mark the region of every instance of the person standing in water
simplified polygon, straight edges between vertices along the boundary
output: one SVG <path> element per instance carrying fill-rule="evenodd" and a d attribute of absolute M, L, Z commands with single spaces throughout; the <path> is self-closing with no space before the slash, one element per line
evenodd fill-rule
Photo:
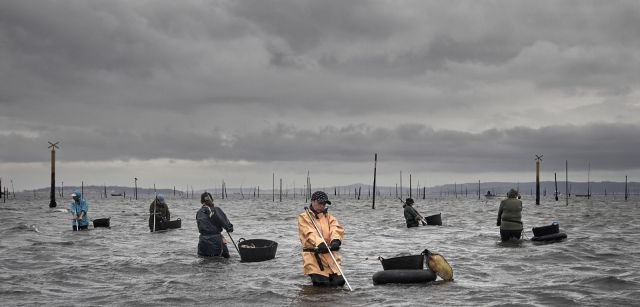
<path fill-rule="evenodd" d="M 519 240 L 523 229 L 522 216 L 521 214 L 522 210 L 522 203 L 518 198 L 519 194 L 515 189 L 511 189 L 507 194 L 507 199 L 502 200 L 500 204 L 497 219 L 497 224 L 500 228 L 501 241 L 507 241 L 511 239 Z"/>
<path fill-rule="evenodd" d="M 79 190 L 75 190 L 71 195 L 74 201 L 70 205 L 69 211 L 70 211 L 72 215 L 72 228 L 75 232 L 75 230 L 84 229 L 88 229 L 89 221 L 87 214 L 88 212 L 88 205 L 86 201 L 82 198 L 82 194 Z"/>
<path fill-rule="evenodd" d="M 168 206 L 163 195 L 159 193 L 154 200 L 150 205 L 149 212 L 150 212 L 149 225 L 150 230 L 154 232 L 154 215 L 155 217 L 155 227 L 162 229 L 160 225 L 170 220 L 170 212 Z"/>
<path fill-rule="evenodd" d="M 413 209 L 414 200 L 411 198 L 407 198 L 404 205 L 403 204 L 404 211 L 404 215 L 406 222 L 407 228 L 416 227 L 418 227 L 422 219 L 420 215 L 414 207 Z"/>
<path fill-rule="evenodd" d="M 341 257 L 338 252 L 342 242 L 344 233 L 344 229 L 333 215 L 329 214 L 326 206 L 331 204 L 326 193 L 319 191 L 312 193 L 311 200 L 311 205 L 308 212 L 306 210 L 298 216 L 298 233 L 301 244 L 303 248 L 303 270 L 304 274 L 310 277 L 314 286 L 344 286 L 345 280 L 341 274 L 339 269 L 328 253 L 329 248 L 333 253 L 338 266 L 341 262 Z M 313 221 L 322 234 L 322 238 L 318 233 L 314 226 Z"/>
<path fill-rule="evenodd" d="M 211 194 L 205 191 L 201 196 L 202 207 L 198 211 L 196 215 L 197 226 L 200 234 L 197 254 L 202 257 L 208 257 L 221 256 L 228 259 L 230 257 L 226 242 L 221 233 L 223 229 L 229 233 L 233 233 L 233 226 L 222 209 L 214 205 L 213 198 Z"/>

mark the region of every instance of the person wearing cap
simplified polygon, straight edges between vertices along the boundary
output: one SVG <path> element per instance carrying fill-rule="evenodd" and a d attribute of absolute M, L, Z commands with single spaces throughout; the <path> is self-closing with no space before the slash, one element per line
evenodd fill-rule
<path fill-rule="evenodd" d="M 415 208 L 413 208 L 414 200 L 411 198 L 407 198 L 404 204 L 403 205 L 404 211 L 404 215 L 406 222 L 407 228 L 416 227 L 418 227 L 422 218 Z"/>
<path fill-rule="evenodd" d="M 339 251 L 341 244 L 343 240 L 344 230 L 335 217 L 327 211 L 326 205 L 331 204 L 326 193 L 320 191 L 312 193 L 311 200 L 311 206 L 298 216 L 298 234 L 303 250 L 302 254 L 303 258 L 303 270 L 304 274 L 310 277 L 314 286 L 344 286 L 345 280 L 340 273 L 338 266 L 341 262 L 341 257 Z M 337 265 L 330 256 L 327 250 L 331 250 L 335 258 Z M 315 223 L 321 232 L 322 238 L 318 233 L 313 222 Z"/>
<path fill-rule="evenodd" d="M 88 211 L 88 205 L 85 199 L 82 198 L 82 194 L 79 190 L 75 190 L 71 195 L 74 201 L 70 205 L 70 211 L 72 215 L 72 230 L 79 230 L 88 229 L 89 219 L 87 215 Z"/>
<path fill-rule="evenodd" d="M 225 258 L 230 257 L 226 242 L 221 233 L 223 229 L 229 233 L 233 233 L 233 226 L 221 208 L 214 205 L 213 198 L 210 193 L 204 192 L 201 196 L 202 207 L 198 211 L 196 215 L 197 226 L 200 233 L 197 254 L 202 257 L 212 257 L 221 256 Z"/>
<path fill-rule="evenodd" d="M 149 225 L 150 231 L 154 231 L 154 215 L 155 217 L 155 227 L 162 229 L 160 225 L 170 220 L 170 212 L 167 204 L 163 195 L 159 193 L 152 202 L 149 209 L 150 214 L 149 221 Z"/>
<path fill-rule="evenodd" d="M 500 204 L 497 219 L 497 224 L 500 228 L 501 241 L 507 241 L 511 239 L 519 240 L 523 229 L 522 216 L 521 214 L 522 210 L 522 202 L 516 198 L 520 195 L 515 189 L 511 189 L 507 194 L 507 199 L 502 200 Z"/>

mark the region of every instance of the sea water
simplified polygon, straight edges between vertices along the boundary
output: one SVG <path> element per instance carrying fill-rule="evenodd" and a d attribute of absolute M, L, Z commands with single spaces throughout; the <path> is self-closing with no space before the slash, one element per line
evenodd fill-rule
<path fill-rule="evenodd" d="M 571 199 L 569 206 L 544 197 L 541 205 L 535 205 L 533 199 L 523 198 L 524 239 L 518 242 L 501 243 L 496 220 L 499 199 L 487 200 L 472 197 L 416 199 L 415 208 L 424 216 L 442 213 L 443 225 L 407 229 L 404 222 L 402 204 L 391 197 L 376 198 L 376 209 L 371 209 L 371 199 L 357 200 L 347 196 L 330 196 L 333 202 L 329 209 L 346 229 L 342 249 L 344 273 L 353 288 L 330 289 L 311 287 L 309 278 L 302 274 L 301 248 L 298 237 L 296 216 L 304 210 L 304 196 L 273 201 L 271 197 L 260 199 L 236 197 L 216 201 L 234 225 L 233 239 L 266 239 L 278 242 L 276 258 L 265 262 L 243 263 L 233 245 L 229 244 L 231 259 L 203 259 L 196 256 L 198 237 L 195 215 L 200 206 L 198 200 L 167 197 L 172 219 L 182 218 L 182 229 L 150 234 L 148 226 L 149 199 L 132 200 L 120 198 L 96 199 L 88 198 L 90 219 L 111 217 L 111 229 L 99 228 L 76 232 L 72 231 L 68 213 L 58 209 L 69 207 L 66 201 L 58 199 L 58 208 L 50 209 L 46 198 L 34 199 L 32 195 L 24 194 L 0 204 L 0 305 L 55 305 L 59 306 L 88 305 L 220 305 L 343 305 L 356 306 L 389 305 L 397 306 L 440 305 L 454 306 L 507 305 L 603 306 L 640 304 L 640 217 L 637 199 L 626 200 L 599 197 Z M 372 274 L 383 269 L 377 256 L 387 258 L 421 253 L 425 249 L 442 254 L 454 269 L 454 281 L 411 285 L 373 285 Z M 568 235 L 566 241 L 538 246 L 527 239 L 533 236 L 530 228 L 552 224 L 559 221 L 561 231 Z"/>

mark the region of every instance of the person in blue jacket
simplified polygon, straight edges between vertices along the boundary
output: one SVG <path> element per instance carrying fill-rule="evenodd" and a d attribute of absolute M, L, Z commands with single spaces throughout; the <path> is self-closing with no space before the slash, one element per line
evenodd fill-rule
<path fill-rule="evenodd" d="M 84 229 L 88 229 L 89 219 L 87 215 L 88 211 L 88 205 L 86 201 L 82 197 L 82 193 L 76 189 L 71 195 L 74 201 L 70 205 L 70 211 L 73 217 L 72 220 L 72 226 L 73 230 Z"/>
<path fill-rule="evenodd" d="M 202 257 L 208 257 L 221 256 L 228 259 L 230 257 L 226 242 L 221 233 L 223 229 L 230 233 L 233 232 L 233 226 L 228 219 L 222 209 L 214 205 L 212 194 L 205 192 L 201 196 L 201 202 L 203 206 L 199 209 L 196 215 L 197 226 L 200 233 L 197 254 Z"/>

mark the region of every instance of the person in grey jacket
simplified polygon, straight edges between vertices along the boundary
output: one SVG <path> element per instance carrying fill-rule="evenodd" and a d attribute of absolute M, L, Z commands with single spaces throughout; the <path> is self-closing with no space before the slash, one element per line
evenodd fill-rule
<path fill-rule="evenodd" d="M 515 189 L 511 189 L 507 194 L 508 198 L 501 201 L 497 218 L 497 224 L 500 228 L 501 241 L 506 241 L 512 239 L 519 240 L 523 229 L 522 216 L 521 214 L 522 210 L 522 203 L 518 198 L 518 193 Z"/>

